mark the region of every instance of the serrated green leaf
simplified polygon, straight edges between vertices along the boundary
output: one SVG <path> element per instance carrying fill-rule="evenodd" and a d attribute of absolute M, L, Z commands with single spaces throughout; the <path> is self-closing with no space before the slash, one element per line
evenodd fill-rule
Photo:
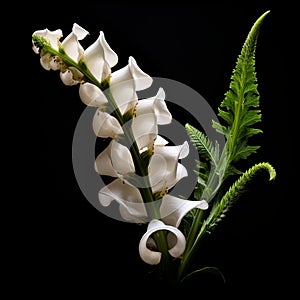
<path fill-rule="evenodd" d="M 261 121 L 261 111 L 258 109 L 260 96 L 257 87 L 257 79 L 255 69 L 255 55 L 257 40 L 260 28 L 265 17 L 270 12 L 267 11 L 254 23 L 245 41 L 240 54 L 237 59 L 235 68 L 232 74 L 229 89 L 225 94 L 225 99 L 221 102 L 218 113 L 219 117 L 224 120 L 227 126 L 222 125 L 217 122 L 213 122 L 213 126 L 218 132 L 222 132 L 226 136 L 227 140 L 226 146 L 229 160 L 235 162 L 241 159 L 247 158 L 250 154 L 255 153 L 258 147 L 254 146 L 248 146 L 248 138 L 263 131 L 257 128 L 252 127 Z"/>

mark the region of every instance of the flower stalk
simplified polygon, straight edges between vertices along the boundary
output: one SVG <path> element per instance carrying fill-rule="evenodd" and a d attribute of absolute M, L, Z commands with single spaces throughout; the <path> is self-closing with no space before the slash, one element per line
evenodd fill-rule
<path fill-rule="evenodd" d="M 107 111 L 109 111 L 111 115 L 115 117 L 124 131 L 124 135 L 123 139 L 126 139 L 126 143 L 130 145 L 129 150 L 132 156 L 136 174 L 142 179 L 141 187 L 138 188 L 144 203 L 148 203 L 147 208 L 150 219 L 159 219 L 161 218 L 160 214 L 155 205 L 151 205 L 155 201 L 148 175 L 148 168 L 144 164 L 136 141 L 134 135 L 130 126 L 126 126 L 127 119 L 126 122 L 112 94 L 110 87 L 110 75 L 101 82 L 100 83 L 88 68 L 83 58 L 80 59 L 78 63 L 68 56 L 64 50 L 63 46 L 59 46 L 58 50 L 54 49 L 48 41 L 44 37 L 34 34 L 33 34 L 32 39 L 34 46 L 39 48 L 41 55 L 49 54 L 61 63 L 62 63 L 68 68 L 72 67 L 78 70 L 83 76 L 84 82 L 88 82 L 98 87 L 101 91 L 105 92 L 106 98 L 108 102 Z M 168 244 L 166 234 L 163 230 L 154 233 L 153 237 L 157 246 L 158 251 L 162 252 L 162 268 L 167 278 L 171 278 L 170 267 L 171 262 L 168 250 Z"/>
<path fill-rule="evenodd" d="M 40 63 L 44 69 L 59 71 L 62 82 L 66 85 L 79 85 L 79 95 L 83 103 L 96 108 L 92 126 L 96 135 L 101 138 L 109 138 L 109 144 L 95 159 L 95 171 L 101 176 L 110 176 L 113 180 L 98 191 L 98 198 L 101 206 L 109 206 L 113 200 L 119 204 L 119 212 L 124 221 L 148 225 L 146 231 L 141 238 L 138 246 L 141 259 L 148 264 L 160 266 L 164 277 L 171 286 L 179 284 L 184 280 L 206 268 L 201 268 L 188 274 L 192 259 L 205 235 L 223 218 L 245 183 L 261 168 L 267 169 L 272 180 L 275 176 L 275 170 L 267 163 L 258 164 L 244 173 L 236 169 L 234 165 L 239 159 L 246 158 L 257 150 L 259 146 L 248 146 L 248 138 L 262 130 L 251 127 L 261 119 L 260 110 L 256 109 L 259 104 L 259 99 L 254 68 L 254 55 L 259 28 L 268 11 L 257 20 L 252 28 L 243 47 L 231 79 L 230 88 L 219 108 L 219 115 L 227 123 L 227 127 L 213 120 L 211 125 L 228 139 L 222 151 L 220 151 L 218 142 L 212 143 L 205 134 L 187 124 L 186 129 L 200 154 L 204 159 L 198 174 L 198 185 L 193 200 L 182 199 L 168 193 L 183 178 L 189 175 L 181 161 L 189 154 L 189 145 L 186 141 L 176 146 L 169 146 L 167 141 L 158 135 L 158 125 L 170 124 L 172 116 L 166 105 L 164 91 L 161 87 L 154 97 L 138 99 L 137 91 L 143 90 L 151 86 L 152 78 L 140 69 L 133 57 L 129 57 L 128 65 L 114 72 L 110 71 L 117 63 L 118 57 L 105 40 L 104 33 L 100 32 L 98 39 L 85 50 L 79 42 L 89 33 L 83 28 L 74 22 L 72 32 L 61 42 L 62 30 L 51 31 L 47 29 L 37 31 L 32 35 L 33 51 L 40 55 Z M 227 176 L 236 174 L 242 175 L 224 195 L 219 192 Z M 180 226 L 183 219 L 187 222 Z M 189 212 L 191 217 L 186 217 Z"/>

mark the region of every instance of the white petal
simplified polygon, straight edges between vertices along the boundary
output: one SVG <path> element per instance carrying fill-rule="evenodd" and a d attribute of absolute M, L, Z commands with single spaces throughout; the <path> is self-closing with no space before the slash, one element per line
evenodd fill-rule
<path fill-rule="evenodd" d="M 138 91 L 143 90 L 149 88 L 152 84 L 153 80 L 149 75 L 142 71 L 138 65 L 137 64 L 135 59 L 131 56 L 129 58 L 129 62 L 128 64 L 131 71 L 132 79 L 134 80 L 135 84 L 135 90 Z"/>
<path fill-rule="evenodd" d="M 137 222 L 141 222 L 147 217 L 147 213 L 141 196 L 139 190 L 134 187 L 123 182 L 119 179 L 117 179 L 112 182 L 100 190 L 98 195 L 100 203 L 104 206 L 109 206 L 113 200 L 120 204 L 120 213 L 123 218 L 128 221 Z"/>
<path fill-rule="evenodd" d="M 116 177 L 121 175 L 123 176 L 129 173 L 134 173 L 135 171 L 134 165 L 129 149 L 123 145 L 122 145 L 114 140 L 112 140 L 108 146 L 97 156 L 95 163 L 95 169 L 100 175 L 104 175 Z"/>
<path fill-rule="evenodd" d="M 101 82 L 111 73 L 111 67 L 117 64 L 118 58 L 117 54 L 113 51 L 105 39 L 103 31 L 101 31 L 97 40 L 85 50 L 84 57 L 88 68 L 98 81 Z"/>
<path fill-rule="evenodd" d="M 151 158 L 148 169 L 149 173 L 149 177 L 153 193 L 160 191 L 166 188 L 169 189 L 173 187 L 178 181 L 187 176 L 187 171 L 184 166 L 179 163 L 178 164 L 178 160 L 185 157 L 189 151 L 188 143 L 185 141 L 182 145 L 176 146 L 154 146 L 154 153 Z"/>
<path fill-rule="evenodd" d="M 183 217 L 191 210 L 195 208 L 198 208 L 204 210 L 208 208 L 208 203 L 204 200 L 199 201 L 185 200 L 168 194 L 163 197 L 160 209 L 160 212 L 162 220 L 167 224 L 173 226 L 177 228 L 180 224 Z"/>
<path fill-rule="evenodd" d="M 95 169 L 98 174 L 103 175 L 115 177 L 119 176 L 118 175 L 116 171 L 113 167 L 110 154 L 111 154 L 111 148 L 112 144 L 110 143 L 97 157 L 95 161 Z"/>
<path fill-rule="evenodd" d="M 175 181 L 174 183 L 170 183 L 169 186 L 173 186 L 172 187 L 178 182 L 185 177 L 189 176 L 188 175 L 187 169 L 180 163 L 178 163 L 176 168 L 176 172 Z"/>
<path fill-rule="evenodd" d="M 154 114 L 149 113 L 147 114 L 142 115 L 138 115 L 132 119 L 132 130 L 139 149 L 141 150 L 145 147 L 149 147 L 153 145 L 154 141 L 156 138 L 158 130 L 156 122 L 156 118 Z"/>
<path fill-rule="evenodd" d="M 164 146 L 168 144 L 169 142 L 161 136 L 159 135 L 157 135 L 155 140 L 154 142 L 154 146 Z"/>
<path fill-rule="evenodd" d="M 134 173 L 135 169 L 132 157 L 130 152 L 128 148 L 123 145 L 122 145 L 114 140 L 112 140 L 110 144 L 111 144 L 111 152 L 110 154 L 113 167 L 119 175 L 124 175 L 128 173 Z"/>
<path fill-rule="evenodd" d="M 165 93 L 164 91 L 161 87 L 158 91 L 156 96 L 154 97 L 139 100 L 138 105 L 137 103 L 136 114 L 139 115 L 146 114 L 150 113 L 150 112 L 155 114 L 157 120 L 157 124 L 162 125 L 168 124 L 171 123 L 172 117 L 171 113 L 170 113 L 164 100 L 165 98 Z"/>
<path fill-rule="evenodd" d="M 117 119 L 107 113 L 102 111 L 99 109 L 97 109 L 94 116 L 93 121 L 93 129 L 96 135 L 103 138 L 109 138 L 107 137 L 115 138 L 119 135 L 123 135 L 123 131 L 121 126 Z"/>
<path fill-rule="evenodd" d="M 79 95 L 83 103 L 87 105 L 88 106 L 93 106 L 101 108 L 104 108 L 107 104 L 108 103 L 107 99 L 104 94 L 98 87 L 93 84 L 86 82 L 87 83 L 80 84 L 79 91 Z"/>
<path fill-rule="evenodd" d="M 133 107 L 138 101 L 138 97 L 136 91 L 142 90 L 148 88 L 152 83 L 152 78 L 141 70 L 134 59 L 130 56 L 128 63 L 128 65 L 123 68 L 116 71 L 111 74 L 110 85 L 111 92 L 122 114 L 127 110 Z"/>
<path fill-rule="evenodd" d="M 189 145 L 187 141 L 186 140 L 183 144 L 175 146 L 156 147 L 155 148 L 155 153 L 162 155 L 167 158 L 170 159 L 174 159 L 176 160 L 185 158 L 189 153 Z"/>
<path fill-rule="evenodd" d="M 62 46 L 67 55 L 72 58 L 75 62 L 78 62 L 79 58 L 80 58 L 84 51 L 82 46 L 80 45 L 79 40 L 81 40 L 85 38 L 85 37 L 90 33 L 80 26 L 74 22 L 73 26 L 72 31 L 62 42 Z"/>
<path fill-rule="evenodd" d="M 186 243 L 185 238 L 181 231 L 174 227 L 173 226 L 165 225 L 162 221 L 154 219 L 149 222 L 148 226 L 147 231 L 142 237 L 139 244 L 139 253 L 143 261 L 151 265 L 156 265 L 160 263 L 161 257 L 161 253 L 157 251 L 150 250 L 147 246 L 147 242 L 151 237 L 151 235 L 157 231 L 163 230 L 167 230 L 176 237 L 176 241 L 175 245 L 168 250 L 170 254 L 174 257 L 178 257 L 184 252 Z"/>
<path fill-rule="evenodd" d="M 76 85 L 79 82 L 73 79 L 73 73 L 68 69 L 64 72 L 60 72 L 60 77 L 63 83 L 68 86 Z"/>

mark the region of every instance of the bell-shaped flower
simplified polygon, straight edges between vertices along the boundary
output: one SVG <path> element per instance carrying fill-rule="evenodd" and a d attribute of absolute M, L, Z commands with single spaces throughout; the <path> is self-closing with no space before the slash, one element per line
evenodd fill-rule
<path fill-rule="evenodd" d="M 123 135 L 123 130 L 118 120 L 109 114 L 102 111 L 98 108 L 93 118 L 93 124 L 92 124 L 94 132 L 97 136 L 104 138 L 108 138 L 110 137 L 114 139 L 121 135 Z"/>
<path fill-rule="evenodd" d="M 208 208 L 208 204 L 205 200 L 197 201 L 184 200 L 170 195 L 165 195 L 162 200 L 160 208 L 161 221 L 154 219 L 149 222 L 146 233 L 142 237 L 139 244 L 139 253 L 142 260 L 149 264 L 154 265 L 159 264 L 161 259 L 161 254 L 158 250 L 155 240 L 151 237 L 156 231 L 163 230 L 169 231 L 167 236 L 168 248 L 170 255 L 176 258 L 180 256 L 184 252 L 186 241 L 184 236 L 178 228 L 184 216 L 190 211 L 195 208 L 204 210 Z"/>
<path fill-rule="evenodd" d="M 124 175 L 134 173 L 135 171 L 133 160 L 130 152 L 127 147 L 117 142 L 113 139 L 109 144 L 97 157 L 95 161 L 95 170 L 101 175 L 116 177 L 123 177 Z"/>
<path fill-rule="evenodd" d="M 76 62 L 78 62 L 82 56 L 84 52 L 84 50 L 79 41 L 80 40 L 82 40 L 90 33 L 76 23 L 74 23 L 72 28 L 72 32 L 62 41 L 61 45 L 63 48 L 65 52 L 70 58 Z"/>
<path fill-rule="evenodd" d="M 111 48 L 107 42 L 104 35 L 103 31 L 100 32 L 98 39 L 84 51 L 84 60 L 89 70 L 97 80 L 101 83 L 105 79 L 111 74 L 111 68 L 117 64 L 118 60 L 118 56 Z"/>
<path fill-rule="evenodd" d="M 116 201 L 119 205 L 120 214 L 125 221 L 139 223 L 152 221 L 153 217 L 147 212 L 153 203 L 145 203 L 140 193 L 139 189 L 125 182 L 122 179 L 118 178 L 113 181 L 101 189 L 98 194 L 99 202 L 104 206 L 109 206 L 112 201 Z M 178 228 L 183 217 L 192 209 L 196 208 L 204 210 L 208 208 L 208 204 L 205 200 L 197 201 L 183 199 L 167 194 L 159 200 L 156 200 L 154 204 L 155 208 L 157 208 L 160 215 L 160 219 L 166 224 Z"/>
<path fill-rule="evenodd" d="M 86 105 L 91 106 L 95 106 L 104 109 L 107 105 L 108 101 L 106 97 L 105 92 L 109 92 L 113 97 L 116 105 L 123 115 L 126 111 L 134 106 L 138 100 L 136 92 L 137 91 L 150 87 L 152 83 L 152 78 L 147 74 L 143 72 L 137 64 L 134 58 L 130 56 L 128 63 L 128 65 L 121 69 L 116 71 L 111 74 L 109 91 L 103 91 L 99 88 L 93 84 L 87 82 L 80 85 L 79 94 L 81 99 Z M 87 54 L 88 48 L 85 52 L 85 59 L 88 64 L 88 60 Z"/>
<path fill-rule="evenodd" d="M 110 85 L 110 89 L 113 96 L 115 100 L 118 105 L 118 107 L 122 114 L 133 107 L 138 102 L 138 97 L 136 92 L 149 88 L 154 80 L 150 76 L 141 70 L 136 61 L 131 55 L 128 60 L 128 65 L 116 71 L 111 74 Z"/>
<path fill-rule="evenodd" d="M 151 189 L 153 194 L 158 192 L 165 191 L 173 187 L 178 181 L 187 176 L 187 170 L 178 160 L 187 156 L 189 152 L 189 147 L 187 142 L 185 142 L 181 145 L 177 146 L 154 146 L 154 153 L 151 157 L 148 167 L 148 176 Z M 135 168 L 131 154 L 127 147 L 117 142 L 113 139 L 107 147 L 96 157 L 95 164 L 95 168 L 99 175 L 105 175 L 115 177 L 119 177 L 126 182 L 135 186 L 137 185 L 137 188 L 142 187 L 144 181 L 139 179 L 137 174 L 133 184 L 130 180 L 135 172 Z"/>
<path fill-rule="evenodd" d="M 80 26 L 76 23 L 74 23 L 72 28 L 72 32 L 62 41 L 61 46 L 63 47 L 64 51 L 71 59 L 77 63 L 79 62 L 84 52 L 84 50 L 79 41 L 85 38 L 89 33 L 89 32 Z M 67 67 L 66 65 L 62 64 L 60 75 L 62 82 L 66 85 L 75 85 L 83 80 L 83 74 L 79 70 L 74 67 Z"/>
<path fill-rule="evenodd" d="M 85 50 L 83 48 L 79 41 L 85 38 L 90 33 L 76 23 L 73 23 L 72 32 L 61 42 L 59 41 L 62 36 L 62 30 L 50 31 L 47 29 L 34 32 L 34 34 L 45 38 L 53 49 L 58 52 L 61 46 L 65 54 L 76 63 L 79 63 L 83 58 L 90 72 L 96 79 L 100 83 L 111 74 L 111 68 L 117 64 L 118 60 L 118 56 L 111 48 L 107 42 L 102 31 L 101 31 L 97 40 Z M 64 84 L 69 85 L 73 85 L 83 81 L 84 76 L 76 67 L 70 68 L 68 64 L 60 57 L 55 55 L 50 55 L 46 52 L 44 53 L 33 43 L 33 50 L 37 53 L 41 53 L 41 65 L 47 70 L 53 69 L 54 70 L 61 70 L 61 78 Z"/>
<path fill-rule="evenodd" d="M 98 195 L 100 204 L 104 206 L 109 206 L 112 201 L 116 201 L 119 205 L 119 211 L 121 216 L 125 221 L 137 223 L 142 223 L 147 221 L 147 212 L 141 195 L 139 190 L 133 186 L 130 185 L 118 178 L 107 185 L 100 190 Z"/>
<path fill-rule="evenodd" d="M 158 135 L 158 125 L 163 125 L 171 122 L 172 117 L 166 106 L 164 99 L 165 95 L 164 89 L 160 88 L 157 93 L 156 96 L 138 101 L 135 111 L 135 115 L 132 120 L 131 126 L 134 137 L 139 149 L 141 152 L 146 148 L 153 147 L 153 144 L 158 145 L 164 145 L 168 142 Z M 114 138 L 123 134 L 123 130 L 119 122 L 115 118 L 108 114 L 101 111 L 101 108 L 98 108 L 93 119 L 93 128 L 96 135 L 103 138 L 109 137 Z M 101 98 L 102 94 L 97 93 L 97 87 L 91 84 L 86 83 L 83 86 L 90 89 L 89 95 L 95 95 L 89 99 L 85 98 L 86 101 L 94 102 L 94 105 L 105 107 L 106 103 L 104 97 Z"/>
<path fill-rule="evenodd" d="M 164 230 L 168 232 L 167 234 L 168 244 L 169 248 L 168 251 L 170 255 L 176 258 L 183 254 L 185 249 L 186 241 L 184 236 L 180 230 L 175 227 L 164 224 L 161 220 L 154 219 L 149 222 L 147 229 L 147 232 L 143 235 L 139 243 L 139 254 L 143 261 L 151 265 L 156 265 L 160 263 L 162 253 L 155 250 L 150 249 L 149 244 L 152 245 L 154 240 L 150 237 L 157 231 Z"/>
<path fill-rule="evenodd" d="M 160 87 L 157 93 L 154 97 L 152 97 L 140 100 L 137 103 L 135 116 L 132 121 L 132 128 L 133 134 L 140 150 L 144 148 L 148 148 L 152 147 L 154 142 L 156 139 L 158 131 L 158 125 L 163 125 L 171 123 L 172 116 L 167 107 L 165 101 L 165 91 Z"/>
<path fill-rule="evenodd" d="M 74 23 L 72 28 L 72 32 L 61 42 L 59 41 L 62 36 L 62 31 L 59 29 L 54 31 L 50 31 L 47 29 L 34 32 L 34 34 L 44 38 L 48 41 L 50 45 L 55 51 L 59 52 L 59 47 L 62 47 L 66 55 L 76 62 L 78 62 L 84 52 L 83 48 L 78 41 L 84 39 L 88 35 L 88 31 L 87 31 L 76 23 Z M 63 73 L 67 72 L 70 73 L 76 72 L 75 70 L 70 71 L 60 57 L 49 53 L 48 51 L 42 52 L 33 42 L 33 49 L 36 53 L 40 53 L 41 57 L 40 61 L 43 68 L 47 70 L 59 70 Z M 70 85 L 71 82 L 78 82 L 75 80 L 71 81 L 67 74 L 64 76 L 60 76 L 65 84 Z M 78 70 L 76 74 L 78 79 Z"/>
<path fill-rule="evenodd" d="M 173 187 L 175 184 L 188 175 L 186 168 L 182 164 L 177 161 L 184 158 L 188 155 L 189 151 L 189 145 L 186 140 L 183 144 L 176 146 L 154 146 L 154 153 L 151 158 L 148 169 L 149 174 L 149 178 L 153 193 L 164 190 L 167 190 Z"/>
<path fill-rule="evenodd" d="M 201 209 L 204 210 L 208 209 L 208 202 L 205 200 L 196 201 L 186 200 L 173 196 L 169 194 L 166 194 L 163 198 L 163 200 L 160 207 L 160 213 L 161 217 L 164 221 L 167 224 L 178 228 L 184 216 L 191 210 L 195 208 Z"/>

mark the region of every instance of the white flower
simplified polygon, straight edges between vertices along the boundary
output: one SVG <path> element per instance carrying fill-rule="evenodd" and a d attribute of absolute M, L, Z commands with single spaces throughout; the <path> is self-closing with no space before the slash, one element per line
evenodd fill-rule
<path fill-rule="evenodd" d="M 110 83 L 110 90 L 104 92 L 96 86 L 90 83 L 84 83 L 80 85 L 79 93 L 80 97 L 84 104 L 90 106 L 94 106 L 103 109 L 107 106 L 108 101 L 106 97 L 105 92 L 110 92 L 112 95 L 119 110 L 123 114 L 130 108 L 134 106 L 138 100 L 136 92 L 147 88 L 151 86 L 153 80 L 149 75 L 143 72 L 137 64 L 133 57 L 129 57 L 128 65 L 121 69 L 116 71 L 111 74 Z M 85 55 L 85 59 L 88 64 L 87 49 Z"/>
<path fill-rule="evenodd" d="M 124 146 L 117 142 L 113 139 L 110 143 L 97 157 L 95 163 L 95 168 L 97 172 L 101 175 L 103 175 L 115 177 L 119 177 L 127 174 L 134 173 L 135 171 L 134 165 L 132 157 L 128 148 Z"/>
<path fill-rule="evenodd" d="M 34 34 L 43 37 L 48 40 L 51 46 L 55 51 L 59 51 L 59 47 L 61 46 L 68 57 L 72 59 L 75 63 L 79 63 L 83 58 L 92 75 L 100 82 L 107 78 L 111 73 L 111 68 L 117 64 L 118 60 L 118 56 L 111 48 L 105 39 L 103 32 L 101 30 L 97 40 L 85 50 L 83 48 L 79 41 L 85 38 L 90 33 L 76 23 L 73 23 L 72 32 L 61 42 L 59 41 L 62 36 L 62 31 L 59 29 L 54 31 L 50 31 L 47 29 L 34 32 Z M 70 67 L 65 64 L 59 56 L 51 55 L 47 53 L 40 52 L 40 49 L 33 44 L 33 49 L 35 53 L 41 53 L 41 65 L 47 70 L 60 70 L 61 72 L 60 77 L 64 84 L 69 85 L 74 85 L 83 81 L 83 74 L 73 67 Z"/>
<path fill-rule="evenodd" d="M 119 121 L 109 114 L 111 112 L 104 112 L 108 105 L 108 100 L 106 97 L 106 93 L 111 93 L 114 99 L 116 105 L 123 115 L 127 110 L 133 108 L 138 102 L 136 91 L 148 88 L 152 82 L 152 78 L 141 70 L 134 59 L 130 56 L 128 65 L 120 70 L 113 73 L 112 72 L 109 91 L 103 91 L 95 85 L 88 82 L 80 84 L 79 94 L 82 101 L 87 105 L 97 107 L 93 120 L 93 128 L 96 135 L 103 138 L 109 137 L 114 138 L 118 135 L 124 133 L 119 122 Z M 133 122 L 133 130 L 140 130 L 140 128 L 149 131 L 149 128 L 144 128 L 144 124 L 149 125 L 149 122 L 145 122 L 141 119 L 138 119 Z M 148 119 L 151 119 L 153 124 L 157 122 L 154 115 L 148 114 Z M 156 125 L 154 125 L 155 131 L 155 137 L 157 132 Z M 154 109 L 158 111 L 158 107 Z M 139 115 L 138 111 L 135 115 Z"/>
<path fill-rule="evenodd" d="M 141 70 L 136 61 L 131 55 L 128 60 L 128 65 L 116 71 L 111 74 L 110 85 L 110 89 L 113 96 L 115 100 L 118 105 L 118 107 L 122 114 L 133 107 L 137 103 L 138 99 L 136 92 L 149 88 L 154 80 L 150 76 Z"/>
<path fill-rule="evenodd" d="M 84 50 L 79 41 L 80 40 L 82 40 L 90 33 L 76 23 L 74 23 L 72 28 L 72 32 L 62 41 L 61 45 L 63 48 L 65 52 L 70 58 L 76 62 L 78 62 L 82 56 L 84 52 Z"/>
<path fill-rule="evenodd" d="M 154 153 L 151 158 L 148 169 L 149 173 L 149 178 L 153 194 L 159 191 L 170 189 L 180 180 L 188 175 L 186 168 L 182 164 L 178 162 L 179 159 L 183 159 L 188 155 L 189 151 L 189 145 L 186 140 L 182 145 L 174 146 L 154 146 Z"/>
<path fill-rule="evenodd" d="M 60 29 L 53 31 L 47 29 L 43 30 L 35 31 L 34 34 L 44 38 L 49 42 L 51 46 L 55 51 L 59 51 L 59 47 L 61 46 L 69 57 L 76 62 L 78 62 L 82 55 L 84 50 L 78 41 L 85 38 L 88 33 L 85 29 L 78 25 L 79 24 L 74 23 L 72 28 L 72 32 L 60 43 L 60 39 L 63 35 Z M 63 74 L 64 72 L 73 73 L 68 70 L 66 66 L 58 56 L 51 55 L 47 52 L 40 52 L 40 49 L 33 44 L 33 49 L 35 53 L 40 53 L 41 56 L 40 61 L 43 68 L 47 70 L 60 70 Z M 61 75 L 63 82 L 68 85 L 74 84 L 73 81 L 78 82 L 75 80 L 71 80 L 69 74 L 64 74 L 66 75 Z M 77 75 L 79 72 L 77 69 Z"/>
<path fill-rule="evenodd" d="M 95 78 L 101 83 L 107 76 L 109 76 L 111 72 L 111 68 L 117 64 L 118 60 L 118 56 L 111 48 L 105 39 L 103 31 L 100 32 L 98 39 L 84 51 L 84 60 L 88 68 Z"/>
<path fill-rule="evenodd" d="M 123 135 L 123 130 L 118 120 L 109 114 L 104 112 L 100 109 L 98 108 L 95 113 L 93 119 L 93 124 L 92 124 L 94 132 L 97 136 L 104 138 L 106 138 L 110 137 L 115 139 L 116 138 L 121 135 Z"/>
<path fill-rule="evenodd" d="M 147 221 L 147 213 L 146 208 L 144 204 L 143 199 L 138 189 L 126 183 L 120 179 L 117 179 L 112 182 L 104 187 L 99 191 L 99 200 L 102 206 L 109 206 L 112 201 L 116 201 L 119 205 L 119 211 L 121 216 L 125 221 L 137 223 L 141 223 Z"/>
<path fill-rule="evenodd" d="M 169 111 L 165 102 L 165 93 L 163 89 L 159 87 L 157 94 L 153 97 L 140 100 L 137 103 L 135 116 L 132 121 L 132 130 L 139 149 L 148 148 L 152 147 L 155 140 L 156 140 L 158 131 L 158 125 L 165 125 L 171 123 L 172 117 L 171 113 Z"/>
<path fill-rule="evenodd" d="M 151 237 L 151 235 L 158 231 L 163 230 L 169 231 L 167 236 L 169 249 L 168 250 L 171 256 L 175 257 L 179 257 L 183 253 L 185 249 L 186 241 L 184 236 L 181 231 L 174 227 L 165 224 L 161 221 L 156 219 L 152 219 L 148 224 L 147 231 L 142 237 L 139 244 L 139 254 L 143 261 L 151 265 L 155 265 L 160 263 L 162 253 L 155 250 L 150 249 L 149 245 L 153 245 L 154 241 Z"/>
<path fill-rule="evenodd" d="M 38 30 L 33 33 L 33 35 L 36 35 L 44 38 L 50 42 L 51 47 L 57 51 L 58 51 L 59 45 L 59 41 L 60 39 L 63 35 L 61 30 L 60 29 L 53 31 L 51 31 L 46 28 L 47 29 L 42 30 Z M 40 50 L 32 41 L 33 47 L 32 46 L 33 51 L 37 54 L 39 54 Z"/>
<path fill-rule="evenodd" d="M 152 193 L 165 191 L 173 187 L 178 181 L 187 176 L 187 170 L 178 160 L 187 156 L 189 151 L 188 143 L 185 141 L 182 145 L 176 146 L 160 146 L 154 145 L 154 154 L 151 156 L 148 168 L 148 176 Z M 97 157 L 95 161 L 95 170 L 101 175 L 106 175 L 114 177 L 119 177 L 123 180 L 127 181 L 127 183 L 134 185 L 130 181 L 135 171 L 133 160 L 129 149 L 114 140 L 112 140 L 106 149 L 101 152 Z M 138 177 L 134 184 L 139 184 L 141 185 L 136 187 L 144 187 L 142 180 L 141 182 Z"/>
<path fill-rule="evenodd" d="M 138 189 L 124 182 L 118 178 L 100 190 L 99 195 L 99 201 L 104 206 L 109 206 L 113 200 L 119 204 L 119 211 L 122 218 L 127 221 L 130 222 L 140 223 L 149 221 L 146 233 L 142 237 L 139 244 L 139 253 L 142 259 L 147 263 L 152 265 L 160 263 L 161 254 L 158 250 L 154 240 L 151 236 L 154 232 L 161 230 L 165 230 L 169 231 L 168 238 L 169 253 L 174 257 L 179 257 L 183 252 L 185 248 L 185 237 L 178 228 L 183 217 L 191 210 L 195 208 L 204 210 L 208 208 L 208 204 L 205 200 L 195 201 L 181 199 L 171 195 L 166 195 L 159 201 L 160 207 L 159 205 L 160 220 L 154 219 L 148 215 L 147 210 L 151 204 L 145 204 L 141 195 Z"/>
<path fill-rule="evenodd" d="M 183 217 L 192 209 L 196 208 L 204 210 L 208 208 L 208 204 L 205 200 L 197 201 L 184 200 L 170 195 L 165 195 L 160 206 L 161 221 L 154 219 L 149 222 L 146 233 L 142 237 L 139 244 L 139 253 L 141 258 L 147 263 L 152 265 L 159 264 L 161 259 L 161 254 L 158 250 L 155 241 L 151 236 L 154 232 L 161 230 L 165 230 L 169 231 L 167 238 L 170 255 L 176 258 L 184 253 L 186 241 L 184 236 L 178 228 Z"/>
<path fill-rule="evenodd" d="M 125 221 L 139 223 L 150 221 L 153 217 L 149 215 L 147 211 L 152 204 L 147 203 L 145 204 L 139 190 L 135 187 L 118 178 L 113 181 L 101 189 L 98 195 L 101 205 L 105 206 L 109 206 L 113 200 L 119 204 L 120 215 Z M 160 218 L 164 223 L 174 227 L 179 227 L 181 220 L 191 209 L 196 208 L 202 209 L 204 210 L 208 208 L 208 204 L 205 200 L 197 201 L 181 199 L 172 195 L 166 194 L 159 200 L 155 201 L 155 205 L 159 210 Z"/>

